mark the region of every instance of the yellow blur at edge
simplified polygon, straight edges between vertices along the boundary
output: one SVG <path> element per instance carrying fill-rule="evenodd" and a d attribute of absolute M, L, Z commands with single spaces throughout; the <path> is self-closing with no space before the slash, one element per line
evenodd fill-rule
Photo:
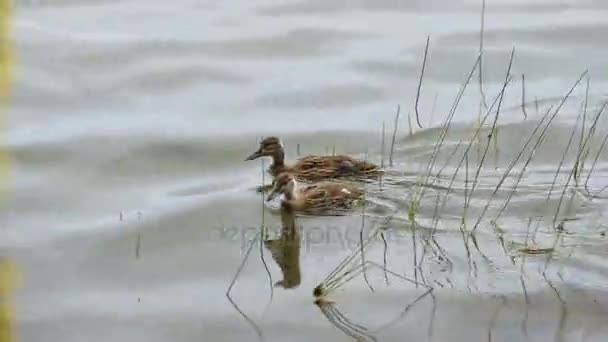
<path fill-rule="evenodd" d="M 10 158 L 6 144 L 8 126 L 8 118 L 7 107 L 10 94 L 14 68 L 11 34 L 12 0 L 0 0 L 0 140 L 0 178 L 0 205 L 3 205 L 8 192 L 8 188 L 11 183 L 10 164 Z"/>
<path fill-rule="evenodd" d="M 14 318 L 11 300 L 12 295 L 17 285 L 18 278 L 17 275 L 17 271 L 13 262 L 4 258 L 0 259 L 0 342 L 14 342 L 14 336 L 13 326 Z"/>
<path fill-rule="evenodd" d="M 12 45 L 10 34 L 10 25 L 13 4 L 11 0 L 0 0 L 0 136 L 4 140 L 7 136 L 7 104 L 10 93 L 13 65 Z M 17 269 L 15 264 L 0 252 L 0 342 L 12 342 L 15 340 L 14 333 L 14 317 L 12 303 L 12 299 L 13 293 L 17 285 Z M 0 141 L 0 191 L 5 197 L 10 180 L 9 168 L 10 163 L 7 146 L 4 141 Z M 0 199 L 0 204 L 5 199 Z"/>

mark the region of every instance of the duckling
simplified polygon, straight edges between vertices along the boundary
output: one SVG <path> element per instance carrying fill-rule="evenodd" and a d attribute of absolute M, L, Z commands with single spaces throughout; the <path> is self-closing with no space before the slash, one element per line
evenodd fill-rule
<path fill-rule="evenodd" d="M 258 150 L 250 155 L 245 160 L 253 160 L 265 156 L 272 157 L 273 161 L 268 171 L 274 178 L 281 173 L 286 171 L 292 173 L 298 180 L 310 182 L 319 180 L 361 176 L 374 176 L 381 172 L 380 167 L 372 163 L 356 159 L 346 155 L 326 156 L 308 156 L 298 159 L 294 165 L 286 165 L 284 162 L 285 157 L 284 148 L 279 138 L 273 136 L 262 139 Z"/>
<path fill-rule="evenodd" d="M 363 199 L 365 195 L 364 191 L 353 184 L 345 182 L 328 181 L 305 185 L 301 187 L 297 183 L 295 176 L 288 172 L 282 172 L 274 179 L 272 192 L 266 197 L 269 202 L 279 194 L 283 194 L 284 198 L 281 204 L 282 208 L 303 214 L 312 215 L 331 215 L 336 216 L 355 207 Z"/>

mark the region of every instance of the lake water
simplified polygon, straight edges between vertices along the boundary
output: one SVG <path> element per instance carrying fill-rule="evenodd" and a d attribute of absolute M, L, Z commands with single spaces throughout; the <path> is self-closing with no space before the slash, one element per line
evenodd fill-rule
<path fill-rule="evenodd" d="M 0 249 L 20 266 L 23 280 L 16 297 L 17 334 L 20 341 L 248 341 L 262 338 L 266 341 L 349 341 L 355 336 L 369 341 L 605 341 L 608 336 L 608 246 L 604 188 L 608 183 L 608 157 L 601 147 L 608 127 L 603 116 L 592 125 L 608 93 L 608 7 L 605 0 L 487 0 L 484 26 L 482 83 L 487 105 L 500 93 L 513 47 L 512 79 L 504 95 L 495 131 L 491 130 L 496 112 L 489 115 L 463 166 L 457 165 L 485 110 L 480 101 L 479 72 L 474 72 L 455 113 L 432 174 L 433 186 L 415 186 L 423 177 L 455 98 L 476 61 L 480 44 L 481 0 L 295 0 L 289 1 L 19 0 L 12 23 L 16 64 L 5 143 L 11 158 L 11 178 L 6 182 L 0 218 Z M 268 249 L 256 242 L 231 292 L 232 303 L 225 296 L 250 243 L 262 225 L 273 238 L 281 224 L 279 213 L 256 192 L 269 161 L 243 161 L 267 134 L 282 137 L 289 161 L 306 154 L 345 153 L 386 165 L 387 176 L 364 185 L 369 191 L 365 207 L 343 217 L 297 217 L 302 237 L 300 253 L 289 267 L 300 276 L 293 288 L 270 287 L 284 276 Z M 378 238 L 365 251 L 364 258 L 389 269 L 373 268 L 351 280 L 329 295 L 334 304 L 314 305 L 313 290 L 347 256 L 358 251 L 361 231 L 368 232 L 392 217 L 385 231 L 386 244 Z M 495 188 L 549 108 L 555 108 L 585 70 L 589 70 L 555 117 L 534 155 L 529 146 L 501 187 Z M 590 153 L 575 186 L 571 173 L 579 147 L 593 125 Z M 418 106 L 421 128 L 416 125 L 415 103 L 427 35 L 431 39 Z M 400 110 L 392 167 L 387 161 L 397 106 Z M 424 196 L 412 225 L 407 208 L 424 188 Z M 469 234 L 488 202 L 488 210 L 473 234 Z M 588 98 L 583 139 L 581 109 Z M 525 108 L 522 112 L 522 73 L 525 77 Z M 476 183 L 474 179 L 481 158 L 485 159 Z M 387 132 L 383 149 L 381 136 L 383 121 Z M 400 277 L 418 281 L 418 287 Z"/>

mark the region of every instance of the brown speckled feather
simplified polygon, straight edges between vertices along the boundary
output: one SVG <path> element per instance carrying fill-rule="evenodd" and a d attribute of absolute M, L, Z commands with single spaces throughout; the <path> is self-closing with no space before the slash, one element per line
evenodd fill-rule
<path fill-rule="evenodd" d="M 299 159 L 292 165 L 286 165 L 283 145 L 277 137 L 267 137 L 261 141 L 259 149 L 246 158 L 246 160 L 251 160 L 266 156 L 273 158 L 273 162 L 268 170 L 269 174 L 275 177 L 283 172 L 288 172 L 294 175 L 297 180 L 309 182 L 324 180 L 354 177 L 375 177 L 383 171 L 375 164 L 344 155 L 326 156 L 307 156 Z"/>
<path fill-rule="evenodd" d="M 297 212 L 309 215 L 340 215 L 347 211 L 351 210 L 363 200 L 365 196 L 364 191 L 353 184 L 345 182 L 334 182 L 326 181 L 298 188 L 297 193 L 291 195 L 289 200 L 285 200 L 287 205 L 292 209 Z"/>
<path fill-rule="evenodd" d="M 274 167 L 269 170 L 274 177 L 282 172 L 291 172 L 298 180 L 305 181 L 314 181 L 326 179 L 331 179 L 358 176 L 370 176 L 377 175 L 380 171 L 379 167 L 371 163 L 355 159 L 348 156 L 308 156 L 300 159 L 292 166 L 285 165 Z"/>

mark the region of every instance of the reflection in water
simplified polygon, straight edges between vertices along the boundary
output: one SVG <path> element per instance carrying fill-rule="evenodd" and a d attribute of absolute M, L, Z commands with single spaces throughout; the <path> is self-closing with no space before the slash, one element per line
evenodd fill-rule
<path fill-rule="evenodd" d="M 416 298 L 405 307 L 395 318 L 384 324 L 372 330 L 360 324 L 355 323 L 344 315 L 338 308 L 335 303 L 322 298 L 315 301 L 315 305 L 317 305 L 323 314 L 330 323 L 345 334 L 353 338 L 358 341 L 377 341 L 375 334 L 390 328 L 405 317 L 407 313 L 423 299 L 430 295 L 432 302 L 431 318 L 430 319 L 428 333 L 429 341 L 432 336 L 436 312 L 436 300 L 431 288 L 429 289 Z"/>
<path fill-rule="evenodd" d="M 522 264 L 522 268 L 520 272 L 520 281 L 522 289 L 523 296 L 525 301 L 524 308 L 524 312 L 521 324 L 521 328 L 523 336 L 528 340 L 529 340 L 528 326 L 529 312 L 530 300 L 525 282 L 524 278 L 523 265 L 523 261 Z"/>
<path fill-rule="evenodd" d="M 496 325 L 497 320 L 500 312 L 502 308 L 506 305 L 508 299 L 504 296 L 497 296 L 500 300 L 500 304 L 496 307 L 495 311 L 494 311 L 491 316 L 490 323 L 488 330 L 487 337 L 488 342 L 493 340 L 493 331 Z"/>
<path fill-rule="evenodd" d="M 277 239 L 264 241 L 264 245 L 270 252 L 274 260 L 280 268 L 283 275 L 283 279 L 274 284 L 287 289 L 295 288 L 300 285 L 301 278 L 299 258 L 300 254 L 300 234 L 295 222 L 295 216 L 292 209 L 282 203 L 281 208 L 281 213 L 282 227 L 280 237 Z"/>
<path fill-rule="evenodd" d="M 428 288 L 425 292 L 416 298 L 403 309 L 397 316 L 397 317 L 375 329 L 377 331 L 385 330 L 393 326 L 400 321 L 403 320 L 413 307 L 417 304 L 428 295 L 430 295 L 432 300 L 432 304 L 431 317 L 429 328 L 429 337 L 432 333 L 432 328 L 434 323 L 436 312 L 436 299 L 432 292 L 434 288 Z"/>
<path fill-rule="evenodd" d="M 274 240 L 264 240 L 264 245 L 270 252 L 273 258 L 280 268 L 283 274 L 283 279 L 274 284 L 275 287 L 282 287 L 286 289 L 296 288 L 301 282 L 301 276 L 299 260 L 300 252 L 300 234 L 296 226 L 294 211 L 283 200 L 281 203 L 281 213 L 282 227 L 280 237 Z M 262 331 L 258 324 L 245 313 L 241 309 L 233 299 L 230 294 L 241 272 L 247 261 L 254 246 L 262 236 L 264 232 L 260 231 L 249 243 L 247 250 L 235 275 L 226 293 L 226 297 L 238 313 L 252 326 L 260 340 L 265 340 Z M 261 253 L 262 261 L 264 262 L 263 255 Z"/>
<path fill-rule="evenodd" d="M 353 338 L 358 341 L 378 341 L 375 337 L 369 333 L 367 328 L 353 322 L 342 313 L 333 302 L 329 302 L 321 299 L 314 302 L 331 324 L 348 336 Z"/>
<path fill-rule="evenodd" d="M 263 335 L 262 331 L 258 325 L 244 312 L 240 308 L 237 304 L 233 299 L 230 294 L 242 270 L 245 265 L 253 246 L 255 245 L 260 234 L 257 234 L 254 239 L 251 240 L 248 247 L 244 257 L 228 288 L 226 292 L 226 297 L 230 303 L 234 308 L 252 327 L 255 331 L 260 340 L 263 340 Z"/>
<path fill-rule="evenodd" d="M 566 303 L 552 281 L 548 278 L 546 273 L 543 273 L 543 276 L 548 285 L 554 292 L 560 305 L 560 317 L 555 337 L 555 341 L 561 342 L 565 341 L 565 328 L 568 312 Z"/>

